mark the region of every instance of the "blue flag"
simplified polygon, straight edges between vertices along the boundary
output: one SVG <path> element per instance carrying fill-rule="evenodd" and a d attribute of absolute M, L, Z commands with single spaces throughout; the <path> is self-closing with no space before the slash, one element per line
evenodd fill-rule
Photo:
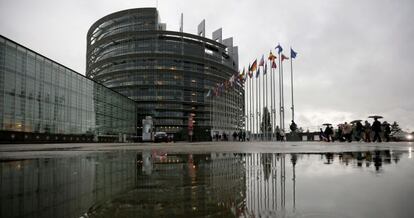
<path fill-rule="evenodd" d="M 292 59 L 296 58 L 297 54 L 291 47 L 291 57 Z"/>
<path fill-rule="evenodd" d="M 258 78 L 260 74 L 260 68 L 257 68 L 256 74 L 256 78 Z"/>
<path fill-rule="evenodd" d="M 278 54 L 282 54 L 280 53 L 284 50 L 283 49 L 280 44 L 277 44 L 279 45 L 274 48 L 278 50 Z"/>
<path fill-rule="evenodd" d="M 264 76 L 267 72 L 267 63 L 266 61 L 264 68 L 264 74 L 263 72 Z"/>

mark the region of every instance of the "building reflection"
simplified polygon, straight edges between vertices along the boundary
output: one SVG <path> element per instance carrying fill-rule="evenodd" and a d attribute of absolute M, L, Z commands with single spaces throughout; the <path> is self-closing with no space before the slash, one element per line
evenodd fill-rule
<path fill-rule="evenodd" d="M 340 169 L 338 166 L 358 168 L 368 168 L 377 173 L 383 173 L 385 165 L 398 163 L 404 153 L 391 150 L 311 154 L 251 153 L 247 154 L 229 153 L 187 154 L 174 154 L 153 150 L 140 153 L 127 152 L 102 153 L 85 156 L 58 158 L 45 158 L 26 160 L 0 161 L 0 180 L 1 190 L 0 217 L 79 217 L 86 213 L 87 217 L 134 217 L 138 214 L 143 217 L 166 216 L 190 216 L 255 217 L 280 217 L 292 215 L 301 206 L 296 204 L 297 191 L 296 186 L 298 178 L 296 174 L 301 175 L 306 165 L 317 164 L 321 167 Z M 307 181 L 299 181 L 303 192 L 303 185 Z"/>
<path fill-rule="evenodd" d="M 218 153 L 204 154 L 172 154 L 154 150 L 156 151 L 147 151 L 137 154 L 137 183 L 136 188 L 119 196 L 96 210 L 88 214 L 91 217 L 133 217 L 137 215 L 144 217 L 175 216 L 197 217 L 211 215 L 228 217 L 241 216 L 245 207 L 244 203 L 245 195 L 245 177 L 241 154 Z M 123 211 L 122 208 L 129 208 Z"/>
<path fill-rule="evenodd" d="M 83 156 L 65 158 L 45 158 L 25 160 L 0 161 L 0 182 L 1 190 L 0 217 L 78 217 L 89 210 L 92 207 L 108 200 L 120 193 L 135 186 L 135 176 L 136 172 L 134 155 L 122 153 L 112 153 L 89 157 Z"/>

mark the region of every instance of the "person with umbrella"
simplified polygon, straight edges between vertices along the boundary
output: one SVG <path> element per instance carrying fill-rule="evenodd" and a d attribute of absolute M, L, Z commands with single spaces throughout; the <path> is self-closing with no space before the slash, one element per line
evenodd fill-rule
<path fill-rule="evenodd" d="M 333 130 L 330 125 L 326 125 L 326 128 L 324 132 L 327 142 L 330 142 L 332 138 L 332 142 L 333 140 Z"/>
<path fill-rule="evenodd" d="M 371 116 L 371 118 L 374 118 L 374 121 L 372 125 L 372 130 L 374 133 L 374 135 L 373 142 L 379 141 L 377 142 L 382 142 L 380 134 L 381 130 L 381 124 L 378 120 L 378 119 L 383 117 L 378 116 Z"/>
<path fill-rule="evenodd" d="M 335 138 L 339 141 L 342 142 L 344 142 L 345 141 L 343 137 L 343 124 L 338 124 L 338 127 Z"/>

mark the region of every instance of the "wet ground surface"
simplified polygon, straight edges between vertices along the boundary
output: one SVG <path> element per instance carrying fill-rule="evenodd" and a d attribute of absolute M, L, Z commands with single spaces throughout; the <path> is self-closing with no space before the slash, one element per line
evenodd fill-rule
<path fill-rule="evenodd" d="M 412 200 L 414 196 L 414 162 L 412 157 L 413 143 L 308 143 L 300 142 L 270 143 L 245 143 L 227 142 L 219 143 L 120 144 L 82 144 L 0 145 L 0 217 L 217 217 L 412 217 Z"/>

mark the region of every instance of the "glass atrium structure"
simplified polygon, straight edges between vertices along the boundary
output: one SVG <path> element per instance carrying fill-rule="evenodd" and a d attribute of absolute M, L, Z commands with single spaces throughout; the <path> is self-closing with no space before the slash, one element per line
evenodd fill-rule
<path fill-rule="evenodd" d="M 0 35 L 0 142 L 27 141 L 54 141 L 58 142 L 67 141 L 85 141 L 100 140 L 106 137 L 118 140 L 119 135 L 136 135 L 136 113 L 135 102 L 120 94 L 66 67 L 20 45 Z"/>

